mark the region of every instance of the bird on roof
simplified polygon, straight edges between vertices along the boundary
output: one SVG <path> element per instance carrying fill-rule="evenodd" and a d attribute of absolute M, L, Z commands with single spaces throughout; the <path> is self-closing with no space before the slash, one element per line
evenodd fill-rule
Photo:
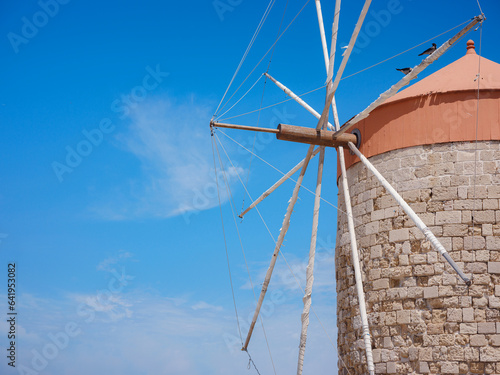
<path fill-rule="evenodd" d="M 430 55 L 436 50 L 437 46 L 435 43 L 432 43 L 432 47 L 429 48 L 417 56 L 420 56 L 425 54 Z"/>
<path fill-rule="evenodd" d="M 412 70 L 412 68 L 409 67 L 400 69 L 396 68 L 396 70 L 397 70 L 405 74 L 405 75 L 409 74 Z"/>

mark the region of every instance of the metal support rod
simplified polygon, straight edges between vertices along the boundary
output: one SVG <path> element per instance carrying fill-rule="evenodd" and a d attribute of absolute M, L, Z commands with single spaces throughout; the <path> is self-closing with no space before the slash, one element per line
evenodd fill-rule
<path fill-rule="evenodd" d="M 290 223 L 290 218 L 295 204 L 297 200 L 299 191 L 309 162 L 310 161 L 314 146 L 312 144 L 308 150 L 305 160 L 298 178 L 284 218 L 280 232 L 270 264 L 270 265 L 266 273 L 265 279 L 262 285 L 262 289 L 260 294 L 251 324 L 244 344 L 241 350 L 247 350 L 248 345 L 257 319 L 266 293 L 278 255 L 282 244 Z"/>
<path fill-rule="evenodd" d="M 416 225 L 422 232 L 426 238 L 431 243 L 435 250 L 439 252 L 448 262 L 451 266 L 468 286 L 471 286 L 471 281 L 458 266 L 449 255 L 447 251 L 431 231 L 405 201 L 378 171 L 356 147 L 355 145 L 350 142 L 348 144 L 350 148 L 367 168 L 371 171 L 384 187 L 394 198 Z"/>
<path fill-rule="evenodd" d="M 297 375 L 301 375 L 303 366 L 309 321 L 309 315 L 311 304 L 311 300 L 312 288 L 314 280 L 314 274 L 313 276 L 314 267 L 318 225 L 321 196 L 322 181 L 324 161 L 325 151 L 325 147 L 320 147 L 320 154 L 318 168 L 313 214 L 313 220 L 308 265 L 306 269 L 306 285 L 303 300 L 304 307 L 301 317 L 302 327 L 300 339 L 297 371 Z"/>
<path fill-rule="evenodd" d="M 288 172 L 279 180 L 267 190 L 249 206 L 246 210 L 242 212 L 239 216 L 241 218 L 259 203 L 272 193 L 275 190 L 288 179 L 304 165 L 305 159 L 300 162 L 293 168 Z M 317 148 L 311 155 L 311 159 L 319 153 L 320 149 L 321 148 Z"/>
<path fill-rule="evenodd" d="M 364 110 L 354 117 L 341 127 L 340 131 L 335 134 L 339 135 L 348 131 L 357 123 L 365 118 L 376 108 L 382 104 L 388 99 L 396 94 L 398 90 L 405 86 L 428 66 L 440 57 L 458 40 L 475 26 L 478 22 L 482 22 L 484 18 L 483 14 L 475 17 L 471 22 L 458 33 L 440 46 L 437 50 L 426 58 L 418 65 L 414 67 L 410 73 L 406 75 L 398 82 L 379 96 L 379 98 L 372 103 Z"/>

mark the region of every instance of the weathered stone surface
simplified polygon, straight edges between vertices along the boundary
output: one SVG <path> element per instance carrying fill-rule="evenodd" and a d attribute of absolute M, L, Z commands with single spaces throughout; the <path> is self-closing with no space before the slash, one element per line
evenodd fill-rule
<path fill-rule="evenodd" d="M 483 348 L 479 348 L 480 354 L 480 361 L 483 362 L 493 362 L 497 363 L 500 362 L 500 348 L 486 347 L 481 347 Z"/>
<path fill-rule="evenodd" d="M 461 323 L 460 326 L 460 333 L 463 334 L 475 334 L 478 332 L 477 323 Z"/>
<path fill-rule="evenodd" d="M 494 322 L 481 322 L 477 324 L 478 332 L 478 333 L 482 333 L 487 334 L 496 333 L 496 326 Z"/>
<path fill-rule="evenodd" d="M 488 273 L 495 274 L 500 274 L 500 262 L 488 262 Z"/>
<path fill-rule="evenodd" d="M 420 231 L 361 163 L 354 165 L 347 171 L 352 193 L 353 210 L 360 252 L 370 327 L 374 346 L 373 354 L 377 373 L 418 374 L 500 374 L 499 352 L 500 348 L 500 178 L 495 172 L 500 166 L 500 142 L 478 142 L 480 159 L 477 163 L 477 174 L 474 178 L 474 147 L 467 142 L 436 145 L 393 151 L 370 158 L 372 162 L 398 190 L 443 245 L 452 258 L 468 277 L 473 273 L 473 284 L 468 288 L 441 255 L 435 251 Z M 346 361 L 353 375 L 366 374 L 366 362 L 345 214 L 339 216 L 339 231 L 336 249 L 337 296 L 339 327 L 339 352 Z M 341 190 L 339 201 L 340 212 L 345 211 Z"/>

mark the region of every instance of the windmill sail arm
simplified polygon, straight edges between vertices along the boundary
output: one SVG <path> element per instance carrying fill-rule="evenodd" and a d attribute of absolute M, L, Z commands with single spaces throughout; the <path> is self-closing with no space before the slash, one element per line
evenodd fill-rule
<path fill-rule="evenodd" d="M 416 78 L 418 74 L 444 54 L 450 47 L 478 23 L 484 21 L 484 15 L 480 15 L 475 17 L 469 24 L 458 33 L 443 44 L 433 53 L 425 59 L 418 65 L 413 68 L 411 72 L 406 75 L 398 82 L 382 94 L 364 110 L 357 115 L 342 126 L 340 130 L 336 132 L 336 135 L 340 135 L 350 130 L 355 124 L 364 119 L 376 108 L 384 103 L 388 99 L 393 96 L 403 87 L 409 84 L 412 79 Z"/>

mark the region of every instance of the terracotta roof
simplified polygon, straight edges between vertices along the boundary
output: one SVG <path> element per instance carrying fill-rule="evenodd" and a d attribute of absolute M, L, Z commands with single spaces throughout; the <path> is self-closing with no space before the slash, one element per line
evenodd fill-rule
<path fill-rule="evenodd" d="M 404 90 L 401 91 L 384 103 L 389 103 L 412 97 L 416 97 L 430 94 L 461 91 L 477 90 L 477 83 L 476 79 L 478 72 L 478 63 L 479 55 L 476 54 L 473 40 L 467 41 L 467 53 L 461 58 L 441 69 Z M 481 89 L 500 90 L 500 64 L 494 62 L 481 56 L 480 66 L 481 74 Z"/>

